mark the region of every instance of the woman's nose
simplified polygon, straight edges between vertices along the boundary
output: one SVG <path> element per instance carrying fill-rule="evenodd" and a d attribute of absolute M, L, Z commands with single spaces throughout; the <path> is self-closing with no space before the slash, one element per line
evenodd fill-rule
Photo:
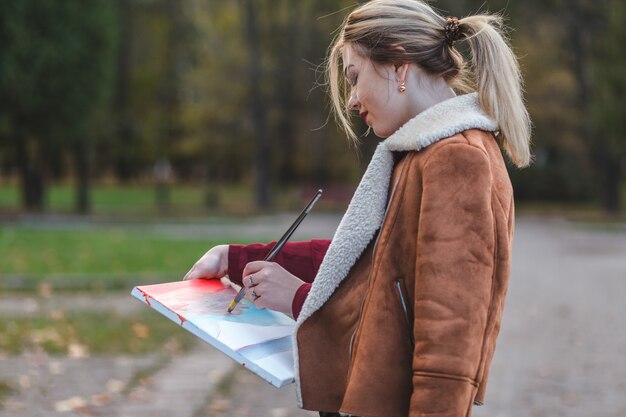
<path fill-rule="evenodd" d="M 351 110 L 357 110 L 360 106 L 360 104 L 357 97 L 355 92 L 353 91 L 352 91 L 349 98 L 347 105 L 348 109 Z"/>

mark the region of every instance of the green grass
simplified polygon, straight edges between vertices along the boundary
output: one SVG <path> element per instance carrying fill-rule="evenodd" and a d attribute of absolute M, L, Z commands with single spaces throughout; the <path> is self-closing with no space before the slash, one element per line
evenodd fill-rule
<path fill-rule="evenodd" d="M 155 186 L 149 185 L 95 185 L 91 191 L 92 214 L 99 215 L 150 216 L 190 216 L 211 214 L 246 215 L 255 214 L 253 187 L 245 184 L 215 186 L 209 190 L 206 186 L 196 185 L 172 185 L 169 189 L 169 206 L 163 210 L 157 205 Z M 46 196 L 46 211 L 54 213 L 71 213 L 74 209 L 75 190 L 71 184 L 58 184 L 49 186 Z M 282 187 L 274 192 L 276 210 L 299 210 L 302 204 L 294 187 Z M 20 211 L 20 192 L 17 184 L 1 184 L 0 189 L 0 211 Z"/>
<path fill-rule="evenodd" d="M 68 313 L 63 313 L 61 317 L 4 317 L 0 323 L 0 351 L 10 354 L 18 354 L 25 351 L 41 349 L 53 355 L 67 355 L 74 346 L 79 346 L 87 355 L 100 354 L 142 354 L 156 352 L 171 353 L 188 349 L 196 338 L 186 331 L 153 311 L 147 310 L 134 316 L 123 316 L 106 312 L 79 311 Z"/>
<path fill-rule="evenodd" d="M 85 288 L 125 288 L 144 283 L 180 280 L 198 258 L 210 248 L 218 244 L 230 243 L 223 239 L 198 239 L 166 236 L 155 233 L 128 230 L 121 226 L 83 230 L 53 230 L 11 226 L 0 229 L 0 275 L 0 288 L 34 288 L 42 281 L 51 282 L 54 286 L 78 289 Z"/>
<path fill-rule="evenodd" d="M 91 194 L 93 213 L 110 214 L 120 213 L 129 215 L 146 214 L 157 214 L 159 211 L 157 207 L 154 187 L 141 185 L 117 186 L 102 185 L 94 187 Z M 209 210 L 204 203 L 207 190 L 199 186 L 176 186 L 171 188 L 170 195 L 170 205 L 169 210 L 182 213 L 205 212 Z M 73 212 L 75 191 L 71 185 L 51 185 L 46 196 L 47 210 L 53 212 Z M 13 184 L 0 186 L 0 207 L 7 209 L 18 209 L 20 205 L 19 189 Z M 237 195 L 239 200 L 247 198 L 245 189 L 231 190 L 231 194 Z"/>

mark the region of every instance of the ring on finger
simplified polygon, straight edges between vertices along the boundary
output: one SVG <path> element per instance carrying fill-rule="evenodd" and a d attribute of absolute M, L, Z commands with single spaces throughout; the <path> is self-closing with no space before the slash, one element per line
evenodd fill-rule
<path fill-rule="evenodd" d="M 253 277 L 251 276 L 249 276 L 249 282 L 250 286 L 253 286 L 254 284 Z"/>

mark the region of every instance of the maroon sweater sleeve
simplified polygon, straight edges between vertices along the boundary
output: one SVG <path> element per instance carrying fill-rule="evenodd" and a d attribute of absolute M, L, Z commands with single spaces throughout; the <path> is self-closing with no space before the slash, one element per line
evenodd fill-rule
<path fill-rule="evenodd" d="M 314 239 L 310 241 L 294 242 L 287 242 L 274 258 L 273 260 L 292 274 L 305 281 L 296 292 L 292 305 L 292 313 L 296 319 L 300 311 L 331 241 L 324 239 Z M 229 245 L 228 268 L 229 279 L 241 286 L 242 274 L 246 264 L 252 261 L 264 259 L 276 242 L 271 242 L 267 244 L 256 243 L 245 245 L 233 244 Z"/>

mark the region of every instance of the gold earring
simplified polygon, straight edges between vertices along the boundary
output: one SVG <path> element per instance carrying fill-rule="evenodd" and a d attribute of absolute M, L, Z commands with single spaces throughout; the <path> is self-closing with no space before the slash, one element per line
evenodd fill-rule
<path fill-rule="evenodd" d="M 405 82 L 403 82 L 399 84 L 399 91 L 400 93 L 404 93 L 406 90 Z"/>

